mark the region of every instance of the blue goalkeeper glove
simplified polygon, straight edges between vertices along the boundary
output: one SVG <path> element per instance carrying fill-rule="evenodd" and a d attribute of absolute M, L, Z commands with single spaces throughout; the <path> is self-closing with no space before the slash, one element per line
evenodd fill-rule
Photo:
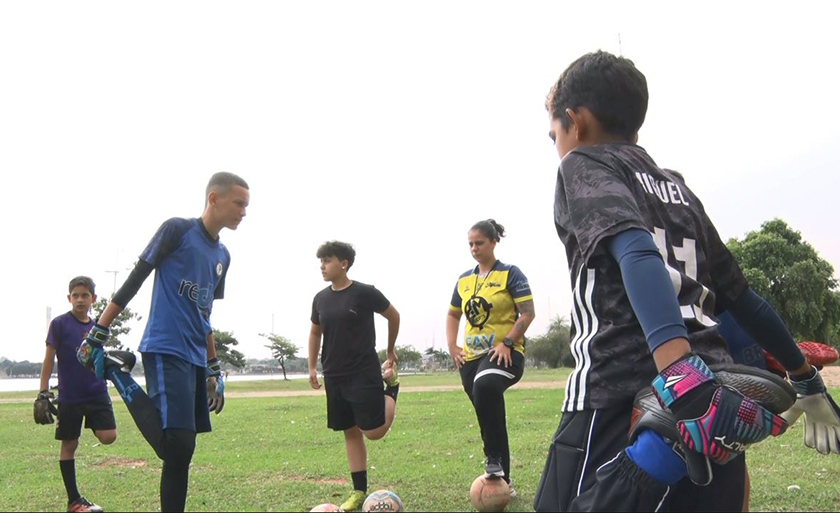
<path fill-rule="evenodd" d="M 711 370 L 698 355 L 691 353 L 666 368 L 653 382 L 652 387 L 662 407 L 671 411 L 676 419 L 678 431 L 688 449 L 701 453 L 718 464 L 725 464 L 744 452 L 749 445 L 760 442 L 769 436 L 779 436 L 787 429 L 787 423 L 781 417 L 772 413 L 733 388 L 720 385 Z"/>
<path fill-rule="evenodd" d="M 98 379 L 105 379 L 105 362 L 104 345 L 108 340 L 110 336 L 110 330 L 96 323 L 86 337 L 76 352 L 77 359 L 84 367 L 94 372 Z"/>
<path fill-rule="evenodd" d="M 221 367 L 218 358 L 214 358 L 207 362 L 207 385 L 208 405 L 209 411 L 219 414 L 222 410 L 224 406 L 224 382 L 221 373 Z"/>

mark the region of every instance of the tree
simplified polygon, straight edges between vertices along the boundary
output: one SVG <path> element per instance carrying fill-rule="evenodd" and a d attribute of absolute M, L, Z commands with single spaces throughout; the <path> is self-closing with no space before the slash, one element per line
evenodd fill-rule
<path fill-rule="evenodd" d="M 442 369 L 445 370 L 453 370 L 455 367 L 450 354 L 446 349 L 435 349 L 433 346 L 426 349 L 424 354 L 429 357 L 431 364 L 432 370 Z"/>
<path fill-rule="evenodd" d="M 419 368 L 422 363 L 422 354 L 411 346 L 396 346 L 395 351 L 399 360 L 399 366 L 404 369 L 411 369 L 415 370 Z M 384 363 L 387 358 L 387 350 L 384 349 L 378 352 L 378 356 L 381 363 Z"/>
<path fill-rule="evenodd" d="M 260 334 L 260 336 L 267 338 L 271 343 L 271 344 L 264 346 L 270 349 L 275 359 L 277 359 L 283 372 L 284 380 L 287 380 L 285 364 L 287 359 L 292 360 L 296 358 L 296 354 L 298 350 L 297 346 L 284 337 L 273 333 L 271 334 Z"/>
<path fill-rule="evenodd" d="M 570 346 L 570 328 L 567 319 L 558 316 L 554 318 L 547 332 L 543 335 L 531 338 L 528 342 L 526 348 L 526 358 L 535 366 L 545 366 L 553 369 L 562 366 L 573 367 L 575 363 Z"/>
<path fill-rule="evenodd" d="M 821 341 L 835 345 L 840 344 L 837 338 L 840 321 L 840 293 L 832 265 L 820 257 L 810 244 L 802 240 L 800 232 L 793 230 L 780 218 L 763 223 L 760 230 L 749 232 L 743 240 L 731 239 L 726 244 L 743 271 L 752 288 L 771 303 L 796 338 Z"/>
<path fill-rule="evenodd" d="M 108 341 L 104 345 L 108 347 L 113 347 L 121 350 L 126 349 L 119 337 L 130 334 L 131 329 L 127 323 L 133 319 L 138 321 L 143 320 L 141 316 L 127 307 L 112 321 L 110 328 L 110 336 Z M 101 316 L 110 301 L 102 296 L 92 307 L 97 319 Z"/>
<path fill-rule="evenodd" d="M 244 355 L 240 352 L 231 348 L 240 344 L 232 332 L 221 331 L 216 329 L 213 329 L 217 357 L 223 366 L 231 366 L 239 369 L 243 368 L 246 364 Z"/>

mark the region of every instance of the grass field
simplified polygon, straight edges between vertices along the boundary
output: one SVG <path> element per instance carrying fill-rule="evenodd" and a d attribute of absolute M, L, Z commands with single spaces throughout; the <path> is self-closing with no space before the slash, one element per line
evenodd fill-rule
<path fill-rule="evenodd" d="M 200 435 L 191 473 L 191 488 L 186 509 L 193 511 L 304 511 L 322 502 L 341 503 L 350 488 L 342 436 L 327 430 L 324 397 L 237 398 L 229 400 L 222 415 L 214 418 L 214 433 Z M 482 470 L 483 459 L 478 428 L 472 408 L 462 391 L 413 393 L 409 387 L 458 385 L 455 373 L 405 378 L 395 425 L 385 440 L 369 443 L 370 489 L 389 488 L 398 493 L 410 511 L 469 511 L 468 486 Z M 840 456 L 822 456 L 802 446 L 802 428 L 800 422 L 784 436 L 752 448 L 747 456 L 752 480 L 752 505 L 755 510 L 786 511 L 840 511 Z M 100 446 L 90 432 L 83 434 L 77 457 L 77 472 L 81 492 L 110 511 L 156 511 L 159 507 L 160 462 L 138 433 L 122 403 L 115 403 L 120 438 L 111 446 Z M 0 403 L 0 440 L 4 441 L 0 466 L 0 511 L 62 511 L 66 501 L 57 462 L 58 442 L 53 439 L 53 429 L 32 423 L 31 403 Z M 507 510 L 529 512 L 552 434 L 558 424 L 562 389 L 512 389 L 506 395 L 513 459 L 513 476 L 520 495 Z M 241 392 L 298 389 L 300 382 L 231 383 L 229 390 Z M 530 371 L 525 374 L 532 381 L 563 380 L 568 371 Z M 14 398 L 20 394 L 0 394 L 0 399 Z M 797 492 L 787 491 L 792 484 L 802 488 Z M 833 390 L 835 398 L 840 399 L 840 391 Z"/>

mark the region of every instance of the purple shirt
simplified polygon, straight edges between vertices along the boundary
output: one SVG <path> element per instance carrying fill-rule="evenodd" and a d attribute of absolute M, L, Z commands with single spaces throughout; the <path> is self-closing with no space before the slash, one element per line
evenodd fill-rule
<path fill-rule="evenodd" d="M 105 381 L 97 379 L 94 373 L 84 368 L 77 360 L 76 351 L 94 324 L 93 319 L 86 323 L 79 321 L 70 311 L 53 319 L 50 325 L 47 337 L 46 344 L 55 349 L 58 361 L 58 379 L 59 399 L 61 403 L 69 404 L 84 403 L 107 395 L 107 386 Z"/>

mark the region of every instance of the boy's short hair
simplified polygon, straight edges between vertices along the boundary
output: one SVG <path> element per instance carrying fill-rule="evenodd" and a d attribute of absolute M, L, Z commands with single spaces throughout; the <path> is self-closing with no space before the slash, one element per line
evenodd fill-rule
<path fill-rule="evenodd" d="M 568 131 L 572 119 L 566 114 L 566 109 L 575 110 L 580 107 L 585 107 L 590 110 L 607 133 L 621 136 L 631 142 L 645 120 L 649 96 L 645 77 L 635 66 L 631 60 L 599 50 L 582 56 L 573 62 L 561 75 L 548 94 L 546 105 L 553 119 L 559 120 L 563 129 Z"/>
<path fill-rule="evenodd" d="M 246 189 L 250 189 L 246 181 L 237 175 L 227 172 L 218 172 L 211 177 L 206 188 L 205 198 L 209 193 L 215 190 L 218 194 L 223 195 L 230 191 L 233 186 L 240 186 Z"/>
<path fill-rule="evenodd" d="M 87 288 L 91 295 L 95 295 L 95 284 L 92 279 L 86 276 L 77 276 L 71 280 L 69 284 L 69 288 L 68 292 L 72 293 L 73 289 L 79 286 L 83 286 Z"/>
<path fill-rule="evenodd" d="M 321 245 L 316 252 L 316 257 L 320 259 L 335 256 L 341 261 L 345 260 L 348 261 L 348 269 L 352 266 L 355 260 L 356 252 L 352 245 L 348 243 L 337 241 L 328 241 Z"/>

